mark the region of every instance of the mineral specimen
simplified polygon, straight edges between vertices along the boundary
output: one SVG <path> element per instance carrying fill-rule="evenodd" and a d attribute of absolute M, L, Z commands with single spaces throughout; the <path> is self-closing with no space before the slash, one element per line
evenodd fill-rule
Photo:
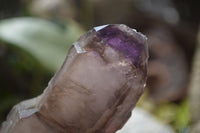
<path fill-rule="evenodd" d="M 60 69 L 51 80 L 44 93 L 36 98 L 22 102 L 15 106 L 7 117 L 7 121 L 2 124 L 1 133 L 81 133 L 114 133 L 123 126 L 131 114 L 131 112 L 144 90 L 147 75 L 146 68 L 148 57 L 148 49 L 145 36 L 126 26 L 121 24 L 117 25 L 107 25 L 96 27 L 85 34 L 72 46 L 65 61 Z"/>

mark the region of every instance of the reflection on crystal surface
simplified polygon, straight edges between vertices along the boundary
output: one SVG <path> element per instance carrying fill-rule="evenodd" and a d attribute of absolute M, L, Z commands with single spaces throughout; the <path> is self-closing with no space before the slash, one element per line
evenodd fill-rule
<path fill-rule="evenodd" d="M 92 133 L 96 132 L 113 133 L 122 127 L 129 117 L 134 106 L 144 90 L 144 86 L 146 82 L 146 68 L 148 56 L 148 51 L 145 36 L 124 25 L 107 25 L 101 27 L 95 28 L 83 35 L 79 39 L 70 50 L 66 59 L 62 66 L 52 79 L 42 95 L 28 102 L 21 104 L 15 106 L 9 115 L 7 120 L 1 130 L 2 133 L 42 133 L 46 132 L 53 133 L 67 132 L 74 133 Z M 19 119 L 19 112 L 16 108 L 21 110 L 25 114 L 29 114 L 24 118 Z M 11 124 L 9 123 L 12 121 L 16 121 Z"/>
<path fill-rule="evenodd" d="M 94 27 L 95 31 L 98 31 L 106 27 L 107 26 L 109 25 L 103 25 L 101 26 Z"/>

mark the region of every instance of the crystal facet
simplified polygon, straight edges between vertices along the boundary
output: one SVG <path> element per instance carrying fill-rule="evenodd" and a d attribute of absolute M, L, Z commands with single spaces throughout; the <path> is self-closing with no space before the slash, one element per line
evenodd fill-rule
<path fill-rule="evenodd" d="M 48 86 L 42 95 L 34 99 L 22 102 L 14 107 L 8 116 L 7 120 L 3 125 L 1 129 L 1 133 L 42 133 L 46 132 L 51 133 L 93 133 L 97 132 L 108 133 L 114 133 L 123 126 L 131 114 L 131 112 L 142 93 L 143 93 L 146 81 L 146 68 L 148 57 L 148 50 L 145 36 L 126 26 L 121 24 L 117 24 L 115 25 L 105 25 L 100 27 L 96 27 L 80 37 L 80 38 L 71 48 L 65 61 L 62 66 L 51 80 Z"/>
<path fill-rule="evenodd" d="M 137 66 L 140 64 L 141 59 L 140 59 L 145 46 L 140 43 L 145 43 L 140 41 L 145 41 L 143 40 L 139 40 L 139 38 L 136 39 L 136 38 L 131 37 L 132 29 L 127 29 L 122 26 L 121 27 L 114 25 L 109 25 L 111 26 L 107 26 L 107 27 L 100 30 L 98 35 L 97 36 L 103 40 L 105 41 L 105 43 L 117 51 L 122 53 L 123 54 L 128 58 L 129 58 L 134 65 Z M 124 32 L 127 30 L 128 33 Z"/>

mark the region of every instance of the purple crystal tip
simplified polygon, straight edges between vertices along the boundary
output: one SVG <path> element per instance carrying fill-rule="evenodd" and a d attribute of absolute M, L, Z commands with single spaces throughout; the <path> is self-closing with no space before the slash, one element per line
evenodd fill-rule
<path fill-rule="evenodd" d="M 97 32 L 97 36 L 103 40 L 108 45 L 117 51 L 121 53 L 126 57 L 130 59 L 131 63 L 138 67 L 142 60 L 143 56 L 148 57 L 148 53 L 146 43 L 146 37 L 140 33 L 136 32 L 136 30 L 130 28 L 125 25 L 120 24 L 117 24 L 113 25 L 106 25 L 94 28 Z"/>

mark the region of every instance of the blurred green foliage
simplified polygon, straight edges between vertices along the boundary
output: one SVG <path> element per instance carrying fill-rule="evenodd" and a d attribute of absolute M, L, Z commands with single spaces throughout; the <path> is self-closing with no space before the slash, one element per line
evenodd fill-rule
<path fill-rule="evenodd" d="M 156 104 L 152 98 L 148 97 L 148 90 L 146 90 L 142 97 L 140 99 L 137 105 L 150 112 L 160 120 L 166 124 L 170 124 L 177 132 L 182 133 L 188 133 L 188 131 L 190 124 L 191 120 L 190 111 L 189 101 L 188 98 L 184 99 L 181 101 L 177 103 L 171 102 L 165 102 L 161 104 Z"/>
<path fill-rule="evenodd" d="M 160 119 L 166 123 L 173 125 L 174 129 L 178 130 L 177 131 L 185 129 L 189 126 L 190 122 L 190 115 L 189 104 L 188 100 L 183 100 L 182 102 L 178 104 L 172 103 L 167 103 L 160 105 L 155 109 L 153 113 Z"/>
<path fill-rule="evenodd" d="M 66 56 L 69 48 L 72 44 L 84 31 L 74 22 L 70 21 L 64 24 L 60 23 L 37 18 L 25 17 L 21 18 L 17 18 L 7 19 L 0 21 L 0 65 L 1 67 L 0 72 L 1 74 L 0 79 L 1 83 L 0 90 L 0 122 L 2 122 L 9 111 L 13 105 L 25 99 L 31 98 L 36 96 L 42 93 L 48 82 L 57 69 L 60 67 Z"/>
<path fill-rule="evenodd" d="M 13 105 L 25 99 L 33 97 L 41 93 L 42 92 L 42 88 L 46 86 L 47 81 L 48 81 L 52 74 L 39 64 L 39 62 L 33 58 L 30 54 L 23 50 L 16 47 L 13 47 L 9 46 L 5 43 L 0 42 L 1 55 L 0 56 L 0 65 L 1 67 L 0 72 L 1 74 L 0 79 L 1 83 L 0 90 L 0 121 L 6 120 L 5 119 L 5 117 Z"/>
<path fill-rule="evenodd" d="M 34 57 L 45 67 L 51 71 L 56 71 L 60 66 L 64 60 L 64 59 L 69 48 L 76 39 L 82 34 L 82 30 L 81 30 L 73 23 L 64 24 L 62 25 L 56 24 L 46 20 L 35 18 L 11 18 L 13 19 L 4 20 L 0 22 L 0 39 L 12 45 L 14 45 L 23 49 L 29 53 Z"/>

